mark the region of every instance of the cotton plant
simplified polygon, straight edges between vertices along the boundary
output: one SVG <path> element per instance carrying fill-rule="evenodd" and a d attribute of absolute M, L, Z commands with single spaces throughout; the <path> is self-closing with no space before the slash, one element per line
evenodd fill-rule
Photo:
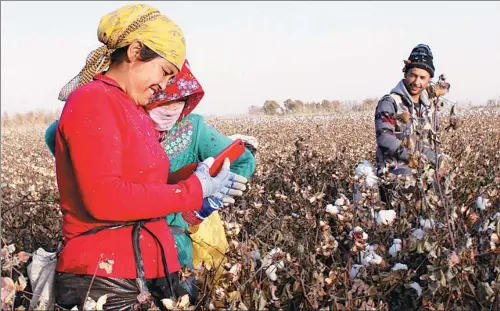
<path fill-rule="evenodd" d="M 320 221 L 320 226 L 322 239 L 320 243 L 319 247 L 316 248 L 316 252 L 317 254 L 321 254 L 323 256 L 330 256 L 336 251 L 338 247 L 338 243 L 336 239 L 332 235 L 330 226 L 324 221 Z"/>
<path fill-rule="evenodd" d="M 423 253 L 424 251 L 424 246 L 426 242 L 427 238 L 427 236 L 426 232 L 422 229 L 418 228 L 419 229 L 414 229 L 409 238 L 408 249 L 412 251 L 416 251 L 418 253 Z"/>
<path fill-rule="evenodd" d="M 340 194 L 339 198 L 335 200 L 334 204 L 326 204 L 325 210 L 327 214 L 332 216 L 340 221 L 348 221 L 352 220 L 355 216 L 353 212 L 353 207 L 350 201 L 344 194 Z"/>
<path fill-rule="evenodd" d="M 277 279 L 277 271 L 280 270 L 284 269 L 284 262 L 282 259 L 276 260 L 276 258 L 281 258 L 285 255 L 280 248 L 273 248 L 269 253 L 265 255 L 262 261 L 262 267 L 267 270 L 265 270 L 266 275 L 268 276 L 271 281 L 276 281 Z"/>
<path fill-rule="evenodd" d="M 354 242 L 354 244 L 351 250 L 354 254 L 359 253 L 359 264 L 353 265 L 351 268 L 350 275 L 357 275 L 360 268 L 375 265 L 381 265 L 384 261 L 382 257 L 376 253 L 378 246 L 374 245 L 367 244 L 368 234 L 360 227 L 355 227 L 350 231 L 349 236 Z"/>
<path fill-rule="evenodd" d="M 365 250 L 360 251 L 360 261 L 363 266 L 375 265 L 379 265 L 383 263 L 383 258 L 379 255 L 376 253 L 377 247 L 376 245 L 367 245 L 365 249 Z"/>
<path fill-rule="evenodd" d="M 358 165 L 355 170 L 355 176 L 361 179 L 362 179 L 361 183 L 365 188 L 369 188 L 374 189 L 378 187 L 380 181 L 376 174 L 376 169 L 369 161 L 365 160 L 362 163 L 358 164 Z"/>
<path fill-rule="evenodd" d="M 339 207 L 347 205 L 351 204 L 350 203 L 350 202 L 344 194 L 342 194 L 341 193 L 340 198 L 336 199 L 335 203 L 335 206 Z"/>
<path fill-rule="evenodd" d="M 361 250 L 365 249 L 366 245 L 366 242 L 368 238 L 368 234 L 360 227 L 358 226 L 354 228 L 349 232 L 349 236 L 354 242 L 354 243 L 351 249 L 352 253 L 357 253 Z"/>
<path fill-rule="evenodd" d="M 354 183 L 353 200 L 358 207 L 364 206 L 366 207 L 373 208 L 373 204 L 379 200 L 378 186 L 379 186 L 381 181 L 376 174 L 376 168 L 368 161 L 366 160 L 358 164 L 355 170 Z"/>

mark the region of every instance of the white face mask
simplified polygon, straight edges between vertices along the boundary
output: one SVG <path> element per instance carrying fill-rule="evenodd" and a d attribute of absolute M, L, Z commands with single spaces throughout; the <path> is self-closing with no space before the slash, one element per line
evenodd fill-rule
<path fill-rule="evenodd" d="M 157 130 L 162 131 L 169 131 L 175 124 L 179 118 L 183 110 L 185 105 L 185 101 L 174 101 L 172 103 L 154 108 L 148 112 L 154 123 Z"/>

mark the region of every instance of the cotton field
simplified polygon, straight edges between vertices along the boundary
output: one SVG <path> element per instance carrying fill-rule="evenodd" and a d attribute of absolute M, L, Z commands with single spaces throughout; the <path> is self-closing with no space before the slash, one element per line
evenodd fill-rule
<path fill-rule="evenodd" d="M 444 181 L 441 193 L 428 186 L 435 172 L 424 166 L 412 180 L 404 180 L 389 176 L 384 180 L 378 180 L 369 167 L 375 164 L 375 136 L 373 114 L 363 112 L 336 115 L 222 118 L 210 118 L 208 122 L 226 135 L 240 134 L 254 136 L 258 141 L 257 168 L 244 197 L 222 211 L 229 247 L 221 279 L 213 280 L 214 271 L 202 266 L 192 272 L 197 274 L 201 294 L 197 305 L 171 303 L 170 309 L 293 310 L 303 309 L 354 310 L 499 310 L 500 303 L 500 108 L 483 108 L 458 112 L 459 127 L 441 131 L 441 150 L 453 158 L 450 178 Z M 2 128 L 2 207 L 2 309 L 27 308 L 32 293 L 25 269 L 31 253 L 40 247 L 51 251 L 61 246 L 62 238 L 54 160 L 44 143 L 44 126 Z M 394 189 L 408 189 L 407 185 L 413 185 L 414 192 L 402 191 L 390 207 L 378 201 L 377 184 L 385 182 L 399 185 Z M 449 123 L 447 112 L 440 115 L 441 129 Z M 422 199 L 431 203 L 422 205 Z"/>

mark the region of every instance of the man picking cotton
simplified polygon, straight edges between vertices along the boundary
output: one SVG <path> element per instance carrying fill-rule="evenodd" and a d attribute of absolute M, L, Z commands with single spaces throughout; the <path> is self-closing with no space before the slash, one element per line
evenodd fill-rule
<path fill-rule="evenodd" d="M 411 155 L 417 150 L 435 160 L 435 155 L 430 153 L 427 142 L 416 137 L 416 132 L 420 129 L 430 129 L 432 122 L 431 107 L 426 89 L 429 85 L 431 79 L 434 75 L 433 55 L 429 47 L 424 44 L 419 44 L 412 51 L 409 57 L 405 62 L 404 73 L 404 78 L 392 89 L 390 93 L 382 97 L 378 104 L 375 114 L 375 120 L 377 143 L 376 157 L 377 161 L 377 171 L 380 176 L 386 170 L 395 174 L 411 175 Z"/>

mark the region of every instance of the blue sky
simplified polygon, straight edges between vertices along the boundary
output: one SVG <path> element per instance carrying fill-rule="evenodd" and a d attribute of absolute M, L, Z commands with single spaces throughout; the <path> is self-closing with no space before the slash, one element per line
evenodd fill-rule
<path fill-rule="evenodd" d="M 187 43 L 187 55 L 193 71 L 206 91 L 206 96 L 194 112 L 221 115 L 245 113 L 250 105 L 262 105 L 267 98 L 281 102 L 288 98 L 315 101 L 326 99 L 348 100 L 382 96 L 392 88 L 402 76 L 401 69 L 412 48 L 419 43 L 426 43 L 433 49 L 437 74 L 445 72 L 452 86 L 448 99 L 463 101 L 467 99 L 478 105 L 490 98 L 500 98 L 500 84 L 497 77 L 500 72 L 500 2 L 454 2 L 448 1 L 402 2 L 288 2 L 284 1 L 268 2 L 200 2 L 151 1 L 143 2 L 155 7 L 178 23 L 183 30 Z M 101 45 L 97 39 L 97 26 L 102 16 L 125 4 L 135 2 L 73 2 L 9 2 L 1 2 L 1 110 L 11 113 L 42 109 L 54 110 L 62 107 L 64 103 L 57 100 L 60 88 L 80 71 L 89 52 Z"/>

